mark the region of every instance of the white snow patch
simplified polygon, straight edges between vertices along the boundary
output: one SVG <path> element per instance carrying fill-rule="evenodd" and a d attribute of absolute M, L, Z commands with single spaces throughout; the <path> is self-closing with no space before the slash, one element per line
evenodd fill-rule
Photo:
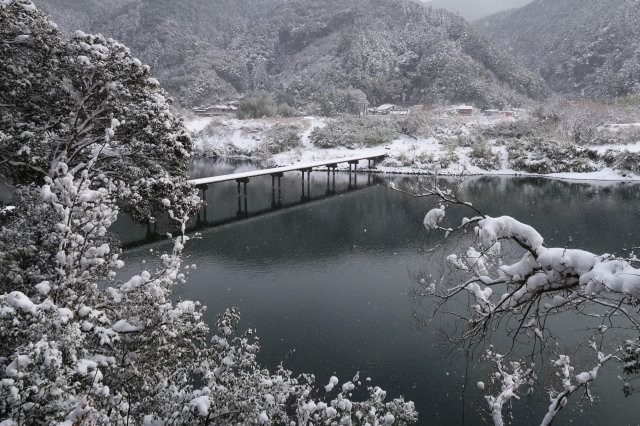
<path fill-rule="evenodd" d="M 326 392 L 331 392 L 336 385 L 337 385 L 339 381 L 337 377 L 335 376 L 331 376 L 331 377 L 328 384 L 325 387 Z"/>
<path fill-rule="evenodd" d="M 210 400 L 208 396 L 204 395 L 196 398 L 190 401 L 191 405 L 197 409 L 199 415 L 203 417 L 208 415 L 210 406 Z"/>
<path fill-rule="evenodd" d="M 212 121 L 210 117 L 198 117 L 191 120 L 185 121 L 185 126 L 187 130 L 195 134 L 199 132 L 205 128 Z"/>

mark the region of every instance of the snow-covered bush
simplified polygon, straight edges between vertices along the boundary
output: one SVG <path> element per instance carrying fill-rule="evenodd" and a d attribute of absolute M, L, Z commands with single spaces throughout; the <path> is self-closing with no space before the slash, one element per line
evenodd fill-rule
<path fill-rule="evenodd" d="M 531 113 L 519 119 L 492 123 L 479 127 L 477 133 L 488 139 L 496 139 L 508 141 L 521 140 L 528 142 L 539 139 L 558 140 L 564 144 L 575 144 L 583 146 L 595 145 L 636 143 L 640 138 L 640 128 L 631 124 L 612 124 L 616 123 L 635 123 L 638 119 L 638 111 L 627 105 L 608 104 L 600 101 L 572 100 L 560 98 L 554 98 L 531 105 Z"/>
<path fill-rule="evenodd" d="M 604 126 L 597 128 L 590 143 L 592 145 L 614 145 L 634 144 L 640 142 L 640 124 L 634 123 L 630 123 L 628 124 L 624 124 Z M 640 112 L 635 119 L 636 120 L 640 119 Z"/>
<path fill-rule="evenodd" d="M 383 161 L 382 165 L 388 167 L 419 167 L 432 166 L 437 160 L 433 153 L 422 151 L 418 145 L 412 145 L 408 150 L 397 153 L 393 153 L 387 156 Z"/>
<path fill-rule="evenodd" d="M 265 140 L 259 148 L 261 155 L 266 157 L 297 148 L 302 147 L 301 136 L 301 127 L 294 125 L 283 125 L 277 124 L 266 131 Z"/>
<path fill-rule="evenodd" d="M 294 117 L 298 115 L 300 115 L 299 114 L 298 110 L 289 104 L 287 103 L 278 103 L 277 106 L 277 115 L 281 117 Z"/>
<path fill-rule="evenodd" d="M 526 142 L 512 142 L 508 144 L 508 159 L 511 169 L 540 174 L 568 172 L 591 172 L 599 170 L 601 162 L 600 156 L 596 151 L 573 144 L 563 144 L 551 141 L 546 141 L 540 140 L 537 142 L 530 141 Z"/>
<path fill-rule="evenodd" d="M 541 129 L 538 123 L 535 122 L 531 119 L 518 119 L 520 120 L 501 121 L 480 127 L 479 130 L 480 135 L 488 139 L 520 139 L 534 137 Z"/>
<path fill-rule="evenodd" d="M 322 127 L 315 127 L 310 135 L 310 140 L 317 146 L 323 148 L 343 147 L 350 148 L 370 147 L 390 142 L 398 135 L 393 122 L 383 117 L 365 117 L 343 116 L 326 122 L 326 126 Z"/>
<path fill-rule="evenodd" d="M 618 170 L 636 173 L 640 173 L 640 153 L 634 153 L 626 151 L 618 152 L 609 150 L 603 154 L 603 159 L 608 166 Z"/>
<path fill-rule="evenodd" d="M 431 112 L 426 112 L 418 111 L 416 112 L 412 112 L 406 115 L 400 115 L 396 117 L 396 127 L 398 132 L 414 138 L 428 136 L 436 124 L 435 113 Z"/>
<path fill-rule="evenodd" d="M 501 160 L 499 155 L 494 152 L 489 144 L 485 141 L 478 139 L 472 143 L 469 153 L 470 162 L 471 164 L 486 170 L 492 170 L 500 167 Z"/>
<path fill-rule="evenodd" d="M 592 144 L 594 140 L 598 128 L 612 122 L 613 116 L 612 110 L 610 106 L 601 101 L 581 100 L 571 100 L 559 99 L 550 101 L 551 107 L 554 108 L 559 118 L 556 128 L 558 132 L 564 139 L 573 143 L 581 145 Z"/>

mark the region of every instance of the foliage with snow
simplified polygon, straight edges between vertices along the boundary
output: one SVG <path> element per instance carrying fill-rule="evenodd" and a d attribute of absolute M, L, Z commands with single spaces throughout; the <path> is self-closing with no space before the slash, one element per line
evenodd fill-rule
<path fill-rule="evenodd" d="M 165 211 L 158 194 L 190 193 L 185 177 L 191 150 L 191 143 L 180 118 L 171 113 L 167 95 L 150 76 L 148 67 L 132 56 L 128 48 L 111 39 L 77 32 L 68 40 L 63 40 L 57 28 L 39 13 L 13 2 L 5 2 L 0 22 L 1 34 L 0 54 L 3 59 L 0 71 L 0 144 L 0 171 L 18 184 L 41 183 L 46 176 L 54 178 L 59 163 L 65 163 L 73 173 L 91 164 L 108 178 L 123 182 L 130 190 L 120 193 L 119 205 L 140 220 L 153 220 L 157 211 Z M 187 210 L 192 206 L 181 206 L 178 197 L 172 194 L 174 211 Z M 100 186 L 99 180 L 92 185 Z"/>
<path fill-rule="evenodd" d="M 358 148 L 370 147 L 384 144 L 390 142 L 398 136 L 394 122 L 385 118 L 371 117 L 341 116 L 341 117 L 328 121 L 325 127 L 315 127 L 309 137 L 310 141 L 316 146 L 320 148 L 331 148 L 335 147 Z"/>

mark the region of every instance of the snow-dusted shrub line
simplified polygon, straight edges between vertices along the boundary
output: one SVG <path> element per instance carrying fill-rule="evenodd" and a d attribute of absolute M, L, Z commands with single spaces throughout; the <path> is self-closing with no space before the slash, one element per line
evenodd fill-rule
<path fill-rule="evenodd" d="M 327 148 L 342 147 L 351 149 L 376 146 L 391 142 L 398 135 L 394 123 L 389 120 L 377 117 L 368 117 L 346 116 L 347 115 L 328 121 L 324 127 L 315 127 L 311 133 L 310 139 L 314 145 L 320 148 Z"/>

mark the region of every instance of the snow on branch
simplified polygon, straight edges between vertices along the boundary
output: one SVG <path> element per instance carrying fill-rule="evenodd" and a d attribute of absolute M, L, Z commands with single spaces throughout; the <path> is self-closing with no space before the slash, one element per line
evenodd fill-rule
<path fill-rule="evenodd" d="M 489 343 L 493 333 L 504 333 L 512 339 L 506 355 L 499 355 L 492 349 L 485 354 L 485 359 L 494 364 L 498 371 L 491 379 L 500 383 L 499 393 L 486 396 L 495 425 L 504 425 L 504 408 L 518 398 L 518 388 L 528 384 L 531 390 L 536 377 L 534 369 L 545 368 L 544 361 L 549 352 L 557 348 L 548 342 L 561 343 L 562 337 L 554 333 L 552 317 L 569 312 L 588 317 L 589 324 L 600 321 L 600 325 L 590 326 L 586 331 L 612 354 L 604 356 L 603 349 L 597 350 L 597 365 L 576 375 L 567 355 L 559 355 L 551 364 L 562 380 L 562 390 L 551 393 L 551 403 L 542 424 L 549 425 L 572 395 L 582 389 L 590 400 L 589 388 L 604 363 L 614 360 L 621 364 L 626 377 L 624 391 L 629 395 L 634 389 L 629 378 L 640 371 L 640 352 L 638 340 L 617 341 L 606 333 L 612 327 L 623 329 L 624 337 L 640 335 L 640 319 L 637 308 L 640 303 L 640 271 L 637 258 L 631 252 L 628 257 L 613 254 L 598 254 L 579 249 L 547 246 L 542 235 L 533 227 L 510 216 L 491 217 L 470 204 L 458 199 L 455 190 L 422 186 L 408 190 L 392 189 L 418 197 L 432 197 L 437 204 L 425 214 L 424 225 L 428 232 L 444 233 L 444 237 L 429 253 L 442 252 L 446 266 L 440 279 L 419 279 L 417 296 L 434 298 L 433 313 L 451 314 L 457 321 L 446 337 L 449 342 L 473 351 Z M 466 208 L 472 213 L 472 219 L 465 218 L 458 224 L 447 224 L 448 214 L 455 208 L 456 215 Z M 528 345 L 532 348 L 527 361 L 507 361 L 518 344 L 518 353 Z M 456 309 L 444 309 L 449 302 L 455 304 Z M 541 365 L 534 365 L 533 360 L 542 360 Z M 484 383 L 480 382 L 477 387 L 484 389 Z"/>
<path fill-rule="evenodd" d="M 607 362 L 613 358 L 615 358 L 615 354 L 610 354 L 606 355 L 598 351 L 594 343 L 593 347 L 597 354 L 597 363 L 591 370 L 582 372 L 578 374 L 574 374 L 575 369 L 571 364 L 569 356 L 563 355 L 559 355 L 558 359 L 552 363 L 559 370 L 557 374 L 561 379 L 563 388 L 561 392 L 550 392 L 551 401 L 547 411 L 541 423 L 541 426 L 547 426 L 551 424 L 559 412 L 567 403 L 567 398 L 579 390 L 583 388 L 588 399 L 593 402 L 589 389 L 590 384 L 595 380 L 601 367 Z"/>
<path fill-rule="evenodd" d="M 504 422 L 503 411 L 506 405 L 509 405 L 512 399 L 519 400 L 518 391 L 521 386 L 528 385 L 531 392 L 536 378 L 534 371 L 534 364 L 528 365 L 522 362 L 506 362 L 503 355 L 497 353 L 491 348 L 485 353 L 485 359 L 493 363 L 497 370 L 492 377 L 492 381 L 500 384 L 500 392 L 496 396 L 489 395 L 485 396 L 491 412 L 491 417 L 495 426 L 503 426 Z M 480 381 L 478 385 L 480 389 L 484 389 L 484 384 Z"/>

